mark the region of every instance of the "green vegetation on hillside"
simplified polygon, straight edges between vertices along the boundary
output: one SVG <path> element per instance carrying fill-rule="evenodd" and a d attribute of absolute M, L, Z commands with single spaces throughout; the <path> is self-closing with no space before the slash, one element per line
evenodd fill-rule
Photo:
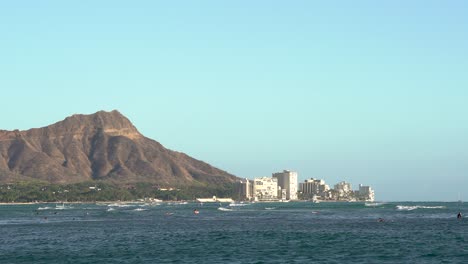
<path fill-rule="evenodd" d="M 162 187 L 149 183 L 141 183 L 129 184 L 122 186 L 106 182 L 86 182 L 62 185 L 46 183 L 37 181 L 31 182 L 24 181 L 10 184 L 0 184 L 0 202 L 57 202 L 61 201 L 76 202 L 117 201 L 128 201 L 147 198 L 155 198 L 163 200 L 195 200 L 196 198 L 217 196 L 220 197 L 232 197 L 234 186 L 229 184 L 221 186 L 200 186 L 168 187 Z"/>

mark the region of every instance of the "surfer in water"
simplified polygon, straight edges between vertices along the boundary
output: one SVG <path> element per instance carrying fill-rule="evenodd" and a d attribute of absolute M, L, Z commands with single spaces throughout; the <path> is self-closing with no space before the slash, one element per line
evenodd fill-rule
<path fill-rule="evenodd" d="M 462 215 L 460 211 L 457 215 L 457 219 L 462 219 Z"/>
<path fill-rule="evenodd" d="M 194 209 L 193 213 L 197 215 L 198 213 L 199 215 L 199 211 L 196 209 Z"/>

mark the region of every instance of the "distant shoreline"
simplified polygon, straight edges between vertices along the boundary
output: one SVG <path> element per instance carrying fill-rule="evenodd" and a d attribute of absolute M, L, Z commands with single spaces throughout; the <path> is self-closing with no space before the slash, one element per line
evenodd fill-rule
<path fill-rule="evenodd" d="M 60 201 L 52 202 L 12 202 L 10 203 L 0 202 L 0 205 L 30 205 L 39 204 L 37 205 L 46 204 L 57 204 L 61 203 L 70 204 L 104 204 L 127 203 L 147 203 L 143 201 L 137 201 L 131 200 L 133 201 L 98 201 L 92 202 L 86 201 L 80 202 L 82 201 L 64 202 Z M 326 200 L 324 201 L 320 201 L 316 204 L 323 203 L 428 203 L 432 202 L 437 203 L 460 203 L 457 201 L 384 201 L 386 202 L 380 201 L 369 202 L 363 201 L 344 201 Z M 171 200 L 161 201 L 156 203 L 172 203 L 183 202 L 200 203 L 194 200 L 189 201 Z M 285 203 L 280 201 L 256 201 L 254 202 L 245 202 L 248 203 Z M 312 201 L 302 200 L 296 200 L 292 201 L 288 201 L 294 203 L 298 202 L 303 203 L 313 203 Z M 219 202 L 207 202 L 207 204 L 214 204 Z"/>
<path fill-rule="evenodd" d="M 34 202 L 11 202 L 7 203 L 3 202 L 0 202 L 0 205 L 22 205 L 45 204 L 57 204 L 61 203 L 72 204 L 102 204 L 125 203 L 146 203 L 143 201 L 136 201 L 133 200 L 129 201 L 96 201 L 94 202 L 84 201 L 62 202 L 64 201 L 46 202 L 42 201 Z M 195 200 L 190 201 L 170 200 L 166 200 L 168 201 L 161 201 L 161 203 L 187 202 L 197 203 L 201 203 Z M 356 202 L 364 202 L 362 201 L 338 201 L 328 200 L 326 201 L 320 201 L 320 203 L 322 202 L 326 203 L 341 202 L 351 203 Z M 285 203 L 281 201 L 256 201 L 254 202 L 245 202 L 248 203 Z M 305 200 L 296 200 L 292 201 L 288 201 L 288 203 L 291 202 L 298 202 L 313 203 L 313 202 Z M 204 202 L 209 204 L 211 203 L 215 204 L 220 202 Z M 227 202 L 223 202 L 221 203 L 225 203 Z"/>
<path fill-rule="evenodd" d="M 136 201 L 106 201 L 86 202 L 75 201 L 71 202 L 65 202 L 57 201 L 55 202 L 13 202 L 9 203 L 1 202 L 0 205 L 24 205 L 43 204 L 56 204 L 60 203 L 73 204 L 94 204 L 99 203 L 103 204 L 122 203 L 140 203 Z"/>

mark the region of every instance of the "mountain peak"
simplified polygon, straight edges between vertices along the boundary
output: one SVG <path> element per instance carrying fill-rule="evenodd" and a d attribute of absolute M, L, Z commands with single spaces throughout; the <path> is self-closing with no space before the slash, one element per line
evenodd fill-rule
<path fill-rule="evenodd" d="M 165 148 L 159 143 L 140 134 L 131 122 L 117 110 L 109 111 L 100 111 L 89 115 L 75 114 L 49 126 L 21 131 L 0 131 L 0 182 L 15 179 L 15 177 L 28 177 L 58 183 L 67 183 L 94 180 L 108 180 L 118 182 L 149 182 L 171 186 L 197 184 L 222 184 L 235 181 L 236 177 L 203 162 L 192 158 L 182 153 L 172 151 Z"/>
<path fill-rule="evenodd" d="M 66 118 L 62 121 L 56 123 L 48 127 L 53 131 L 69 133 L 84 133 L 99 130 L 112 136 L 124 136 L 133 139 L 138 138 L 142 136 L 128 118 L 116 110 L 109 112 L 101 110 L 95 113 L 87 115 L 81 114 L 75 114 Z"/>

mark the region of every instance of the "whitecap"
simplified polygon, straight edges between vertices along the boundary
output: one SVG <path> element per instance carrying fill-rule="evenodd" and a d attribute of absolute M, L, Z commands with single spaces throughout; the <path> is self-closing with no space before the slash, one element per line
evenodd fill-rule
<path fill-rule="evenodd" d="M 121 208 L 126 207 L 134 207 L 137 205 L 129 204 L 113 203 L 114 204 L 109 204 L 108 207 L 123 207 Z"/>
<path fill-rule="evenodd" d="M 229 206 L 233 207 L 246 206 L 250 204 L 246 203 L 230 203 Z"/>
<path fill-rule="evenodd" d="M 367 207 L 376 207 L 380 206 L 385 205 L 385 203 L 381 203 L 375 202 L 374 203 L 366 202 L 364 205 Z"/>
<path fill-rule="evenodd" d="M 397 205 L 396 208 L 397 210 L 404 211 L 410 211 L 418 209 L 444 209 L 447 207 L 443 206 L 427 206 L 419 205 L 409 206 L 401 205 Z"/>

